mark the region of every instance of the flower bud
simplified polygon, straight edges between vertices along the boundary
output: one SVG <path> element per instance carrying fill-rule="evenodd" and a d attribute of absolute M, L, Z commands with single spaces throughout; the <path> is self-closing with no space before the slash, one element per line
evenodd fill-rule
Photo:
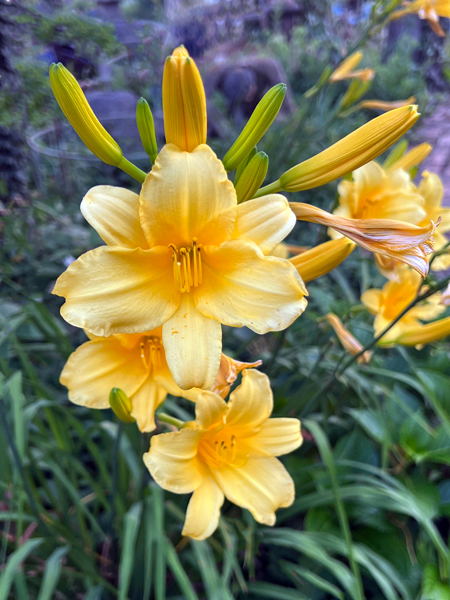
<path fill-rule="evenodd" d="M 405 100 L 389 101 L 375 100 L 377 99 L 365 100 L 361 101 L 356 108 L 363 109 L 371 109 L 385 111 L 391 111 L 391 110 L 407 106 L 412 104 L 415 102 L 415 98 L 416 97 L 412 96 Z"/>
<path fill-rule="evenodd" d="M 359 341 L 345 328 L 338 316 L 332 313 L 328 313 L 326 316 L 327 320 L 330 324 L 335 332 L 339 340 L 346 351 L 353 356 L 359 353 L 363 350 L 363 347 Z M 365 363 L 369 363 L 371 358 L 372 352 L 366 350 L 357 360 L 358 364 Z"/>
<path fill-rule="evenodd" d="M 428 156 L 432 149 L 431 145 L 427 143 L 423 143 L 413 148 L 402 156 L 389 167 L 391 171 L 392 170 L 402 169 L 408 171 L 412 168 L 420 164 Z"/>
<path fill-rule="evenodd" d="M 130 400 L 125 392 L 119 388 L 112 388 L 109 397 L 109 401 L 111 408 L 116 415 L 122 422 L 127 423 L 131 423 L 135 422 L 135 418 L 131 416 L 132 404 Z"/>
<path fill-rule="evenodd" d="M 235 142 L 222 160 L 226 171 L 233 171 L 259 141 L 269 128 L 275 119 L 280 109 L 286 93 L 287 88 L 285 84 L 280 83 L 271 88 L 259 102 L 249 120 Z"/>
<path fill-rule="evenodd" d="M 190 58 L 186 49 L 181 45 L 166 60 L 163 77 L 163 102 L 164 122 L 166 141 L 175 145 L 183 151 L 192 152 L 197 146 L 206 142 L 207 126 L 206 98 L 201 77 L 195 62 Z"/>
<path fill-rule="evenodd" d="M 299 254 L 289 259 L 289 260 L 295 267 L 305 283 L 311 281 L 328 273 L 344 261 L 355 248 L 356 244 L 346 237 L 341 237 L 326 242 Z"/>
<path fill-rule="evenodd" d="M 409 328 L 400 334 L 396 339 L 390 340 L 391 343 L 395 343 L 406 346 L 420 346 L 437 341 L 450 335 L 450 316 L 430 323 L 417 325 L 418 326 Z M 382 345 L 383 340 L 380 340 L 380 345 Z"/>
<path fill-rule="evenodd" d="M 136 116 L 136 121 L 142 144 L 146 153 L 147 153 L 152 164 L 154 164 L 158 153 L 155 130 L 153 116 L 150 108 L 146 100 L 141 97 L 137 103 Z"/>
<path fill-rule="evenodd" d="M 62 111 L 83 142 L 95 156 L 107 164 L 117 166 L 122 162 L 123 154 L 118 144 L 103 127 L 95 115 L 78 83 L 71 73 L 60 63 L 50 65 L 50 83 L 56 99 Z"/>
<path fill-rule="evenodd" d="M 361 61 L 363 57 L 363 53 L 360 51 L 356 51 L 344 59 L 333 72 L 329 77 L 329 81 L 332 82 L 341 81 L 347 78 L 349 73 L 351 73 L 355 68 Z"/>
<path fill-rule="evenodd" d="M 235 177 L 234 182 L 235 187 L 236 187 L 239 180 L 246 167 L 250 161 L 255 155 L 257 152 L 257 147 L 255 146 L 251 151 L 239 164 L 236 169 Z"/>
<path fill-rule="evenodd" d="M 249 162 L 245 168 L 235 187 L 237 196 L 237 202 L 240 203 L 252 198 L 255 193 L 261 186 L 267 174 L 269 161 L 267 154 L 263 152 L 257 152 Z"/>

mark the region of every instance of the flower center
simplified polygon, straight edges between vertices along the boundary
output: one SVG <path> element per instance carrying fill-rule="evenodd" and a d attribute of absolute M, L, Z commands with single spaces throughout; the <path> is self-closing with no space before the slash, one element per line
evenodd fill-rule
<path fill-rule="evenodd" d="M 154 367 L 160 367 L 162 363 L 161 354 L 161 343 L 159 337 L 150 336 L 146 336 L 142 338 L 140 344 L 140 348 L 141 352 L 140 355 L 146 369 L 149 371 Z"/>
<path fill-rule="evenodd" d="M 192 287 L 198 287 L 202 282 L 202 273 L 201 250 L 202 245 L 197 243 L 197 239 L 193 237 L 193 243 L 191 247 L 183 247 L 179 249 L 173 244 L 168 244 L 173 252 L 173 273 L 175 282 L 178 286 L 181 293 L 189 292 Z"/>
<path fill-rule="evenodd" d="M 198 448 L 198 452 L 202 460 L 212 467 L 218 469 L 224 466 L 230 466 L 236 468 L 244 466 L 247 462 L 248 456 L 239 451 L 235 435 L 218 435 L 208 438 L 207 435 L 200 442 Z"/>

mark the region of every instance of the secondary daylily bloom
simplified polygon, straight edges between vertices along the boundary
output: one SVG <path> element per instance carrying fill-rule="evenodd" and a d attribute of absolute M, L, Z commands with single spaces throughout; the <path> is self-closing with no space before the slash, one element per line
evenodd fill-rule
<path fill-rule="evenodd" d="M 372 80 L 375 74 L 374 69 L 368 68 L 358 70 L 354 70 L 357 65 L 359 64 L 363 57 L 363 52 L 357 51 L 352 54 L 342 61 L 340 64 L 330 76 L 329 80 L 331 83 L 348 79 L 358 79 L 364 82 Z"/>
<path fill-rule="evenodd" d="M 363 346 L 361 344 L 344 326 L 342 322 L 336 314 L 328 313 L 326 317 L 336 334 L 344 349 L 352 355 L 356 355 L 363 350 Z M 371 358 L 372 352 L 366 350 L 357 360 L 358 363 L 369 363 Z"/>
<path fill-rule="evenodd" d="M 445 36 L 445 33 L 439 23 L 439 17 L 450 18 L 450 0 L 415 0 L 412 2 L 403 2 L 404 7 L 391 15 L 390 19 L 395 20 L 405 15 L 410 14 L 417 13 L 420 19 L 426 19 L 434 32 L 435 33 L 440 36 Z"/>
<path fill-rule="evenodd" d="M 300 253 L 288 259 L 295 267 L 305 283 L 313 280 L 326 274 L 335 268 L 344 261 L 355 248 L 356 244 L 346 237 L 341 237 L 337 239 L 329 241 Z"/>
<path fill-rule="evenodd" d="M 382 332 L 417 296 L 421 283 L 420 276 L 411 269 L 404 266 L 400 273 L 400 282 L 388 281 L 382 289 L 370 289 L 363 293 L 361 299 L 370 312 L 375 315 L 374 326 L 375 336 Z M 428 321 L 436 318 L 445 310 L 444 306 L 439 305 L 441 294 L 437 293 L 413 307 L 399 320 L 381 340 L 381 344 L 392 343 L 400 337 L 403 333 L 421 326 L 420 320 Z"/>
<path fill-rule="evenodd" d="M 425 277 L 428 271 L 427 255 L 433 251 L 433 236 L 436 226 L 432 221 L 426 226 L 420 227 L 403 222 L 386 219 L 365 218 L 357 219 L 343 217 L 329 213 L 311 205 L 300 203 L 290 203 L 291 208 L 299 220 L 303 220 L 328 226 L 340 234 L 349 238 L 362 247 L 372 252 L 381 254 L 409 265 Z"/>
<path fill-rule="evenodd" d="M 209 537 L 217 528 L 224 497 L 241 507 L 249 510 L 258 522 L 268 525 L 275 525 L 275 509 L 292 505 L 295 493 L 293 481 L 281 463 L 276 457 L 293 451 L 301 445 L 302 439 L 299 420 L 290 418 L 269 418 L 273 409 L 273 400 L 268 377 L 257 371 L 243 371 L 242 382 L 230 396 L 228 404 L 219 396 L 211 392 L 201 392 L 196 403 L 196 420 L 185 425 L 180 431 L 152 437 L 150 451 L 144 455 L 144 461 L 155 481 L 163 488 L 175 493 L 193 493 L 187 509 L 186 519 L 182 534 L 199 540 Z"/>
<path fill-rule="evenodd" d="M 355 108 L 364 109 L 372 109 L 387 112 L 395 109 L 404 107 L 415 103 L 415 98 L 416 97 L 412 96 L 405 100 L 389 101 L 385 101 L 373 99 L 369 99 L 361 101 Z"/>
<path fill-rule="evenodd" d="M 155 429 L 154 413 L 157 408 L 164 400 L 168 393 L 194 401 L 202 390 L 198 389 L 187 391 L 181 390 L 176 384 L 168 367 L 162 342 L 162 328 L 138 334 L 114 334 L 108 337 L 99 337 L 88 333 L 89 341 L 81 345 L 69 358 L 61 374 L 60 382 L 68 388 L 70 400 L 76 404 L 97 409 L 110 409 L 109 395 L 112 388 L 119 388 L 128 396 L 131 406 L 129 412 L 136 421 L 139 429 L 148 432 Z M 261 365 L 261 360 L 254 363 L 240 362 L 222 354 L 218 376 L 211 390 L 225 398 L 241 370 Z"/>
<path fill-rule="evenodd" d="M 437 174 L 424 171 L 418 187 L 418 192 L 424 200 L 424 208 L 426 215 L 419 225 L 424 225 L 426 221 L 431 220 L 435 222 L 440 218 L 440 223 L 434 235 L 434 250 L 439 251 L 448 243 L 448 239 L 444 234 L 450 230 L 450 208 L 443 208 L 441 204 L 443 199 L 444 189 L 442 182 Z M 436 271 L 448 269 L 450 266 L 450 254 L 447 253 L 435 258 L 431 266 L 432 270 Z"/>
<path fill-rule="evenodd" d="M 282 241 L 295 225 L 295 218 L 284 196 L 274 195 L 237 204 L 236 193 L 221 163 L 207 145 L 201 145 L 188 154 L 169 144 L 160 152 L 139 196 L 125 189 L 103 186 L 92 188 L 81 204 L 81 212 L 107 244 L 80 256 L 57 281 L 53 292 L 67 299 L 60 313 L 70 323 L 100 336 L 122 333 L 139 333 L 152 330 L 162 325 L 162 337 L 168 364 L 176 382 L 183 390 L 195 387 L 210 389 L 219 369 L 221 354 L 221 323 L 235 327 L 246 326 L 258 333 L 286 329 L 306 308 L 306 289 L 294 266 L 286 260 L 266 255 Z"/>
<path fill-rule="evenodd" d="M 450 316 L 430 323 L 419 325 L 401 333 L 397 339 L 393 340 L 394 343 L 407 346 L 415 346 L 420 349 L 422 346 L 439 340 L 450 335 Z"/>

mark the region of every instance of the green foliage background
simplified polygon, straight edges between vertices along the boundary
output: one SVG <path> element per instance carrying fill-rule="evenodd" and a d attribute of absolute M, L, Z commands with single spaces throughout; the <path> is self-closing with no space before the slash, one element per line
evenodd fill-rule
<path fill-rule="evenodd" d="M 421 349 L 377 349 L 369 366 L 353 363 L 339 379 L 335 375 L 348 358 L 323 318 L 328 311 L 336 312 L 363 344 L 373 338 L 372 319 L 359 303 L 362 291 L 384 284 L 369 255 L 356 250 L 339 269 L 308 285 L 309 308 L 286 332 L 257 336 L 246 330 L 224 329 L 224 350 L 239 360 L 264 359 L 263 369 L 271 378 L 275 400 L 274 415 L 301 417 L 305 440 L 303 446 L 284 461 L 296 484 L 296 502 L 279 512 L 275 529 L 257 525 L 249 514 L 226 501 L 218 531 L 208 541 L 194 542 L 180 537 L 188 497 L 163 492 L 151 479 L 140 457 L 149 447 L 149 436 L 140 434 L 134 425 L 121 425 L 110 411 L 95 411 L 72 405 L 58 380 L 65 359 L 86 337 L 59 317 L 60 300 L 50 295 L 53 283 L 68 261 L 100 243 L 77 209 L 83 193 L 93 185 L 108 183 L 137 187 L 128 177 L 97 163 L 68 163 L 63 173 L 57 160 L 45 159 L 38 165 L 42 184 L 37 187 L 30 165 L 28 191 L 22 199 L 11 198 L 0 207 L 0 566 L 0 599 L 160 600 L 301 599 L 450 600 L 450 367 L 449 344 L 445 341 Z M 326 86 L 309 99 L 301 95 L 315 84 L 324 66 L 337 64 L 345 40 L 329 35 L 330 20 L 296 29 L 289 44 L 281 33 L 251 41 L 261 54 L 273 53 L 284 65 L 296 96 L 297 111 L 290 119 L 276 124 L 259 145 L 271 158 L 268 182 L 292 165 L 326 147 L 373 116 L 356 111 L 343 120 L 338 107 L 347 85 Z M 369 45 L 365 62 L 377 70 L 372 98 L 395 99 L 415 94 L 426 100 L 425 65 L 419 67 L 412 62 L 413 45 L 409 40 L 382 66 L 379 60 L 382 39 L 375 38 Z M 32 129 L 52 120 L 40 110 L 50 102 L 47 76 L 25 51 L 16 66 Z M 298 195 L 299 199 L 330 209 L 337 198 L 335 183 Z M 299 222 L 288 241 L 310 246 L 325 240 L 324 230 Z M 163 410 L 181 419 L 192 419 L 193 405 L 185 400 L 168 398 Z M 0 100 L 3 123 L 20 125 L 20 118 L 5 94 Z M 237 133 L 230 122 L 225 139 L 212 143 L 221 158 Z M 111 40 L 99 37 L 106 53 Z M 83 25 L 75 26 L 77 40 Z"/>

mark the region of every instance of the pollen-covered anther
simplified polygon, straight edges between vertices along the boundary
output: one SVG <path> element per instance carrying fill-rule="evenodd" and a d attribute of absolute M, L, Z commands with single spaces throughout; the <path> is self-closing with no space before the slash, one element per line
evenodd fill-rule
<path fill-rule="evenodd" d="M 178 286 L 181 293 L 189 292 L 192 287 L 198 287 L 202 282 L 202 273 L 201 250 L 202 245 L 197 243 L 197 239 L 194 237 L 192 247 L 183 247 L 179 249 L 173 244 L 168 244 L 173 252 L 173 273 L 175 282 Z"/>
<path fill-rule="evenodd" d="M 149 370 L 155 366 L 160 368 L 162 363 L 161 352 L 161 342 L 159 338 L 152 336 L 145 336 L 142 340 L 140 344 L 141 354 L 141 358 L 143 362 L 146 369 Z"/>

